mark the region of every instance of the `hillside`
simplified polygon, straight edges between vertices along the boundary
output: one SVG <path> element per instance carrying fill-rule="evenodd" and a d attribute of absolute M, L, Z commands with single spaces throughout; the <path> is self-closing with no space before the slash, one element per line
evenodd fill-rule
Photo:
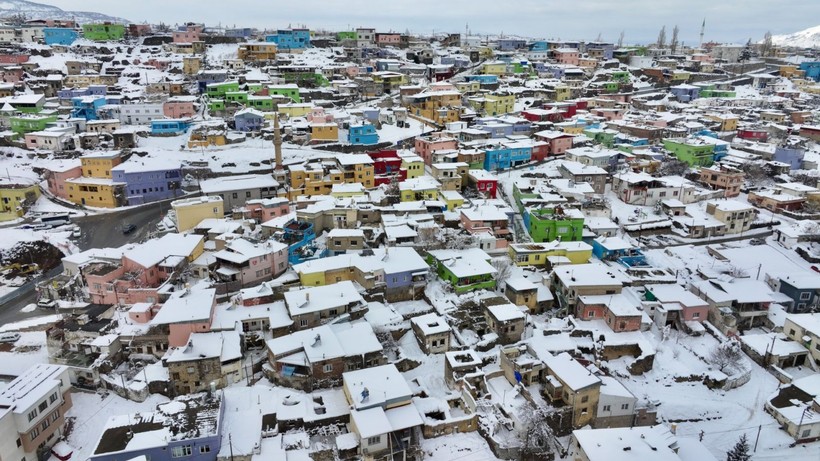
<path fill-rule="evenodd" d="M 107 21 L 116 22 L 129 23 L 126 19 L 114 17 L 95 12 L 77 11 L 66 11 L 55 6 L 22 0 L 2 0 L 0 3 L 0 18 L 6 18 L 23 14 L 28 19 L 72 19 L 82 24 Z"/>
<path fill-rule="evenodd" d="M 820 25 L 818 25 L 795 33 L 783 35 L 775 35 L 771 38 L 774 44 L 780 46 L 804 48 L 815 48 L 820 47 Z"/>

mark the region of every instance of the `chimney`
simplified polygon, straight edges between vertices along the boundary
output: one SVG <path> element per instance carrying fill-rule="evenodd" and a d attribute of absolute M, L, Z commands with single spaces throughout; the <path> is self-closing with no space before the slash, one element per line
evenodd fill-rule
<path fill-rule="evenodd" d="M 283 169 L 282 151 L 282 140 L 279 123 L 279 112 L 274 112 L 274 137 L 275 161 L 275 170 L 280 171 Z"/>

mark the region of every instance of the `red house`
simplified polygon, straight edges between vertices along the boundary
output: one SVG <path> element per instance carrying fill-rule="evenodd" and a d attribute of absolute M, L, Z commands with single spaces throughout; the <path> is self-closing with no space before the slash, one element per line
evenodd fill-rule
<path fill-rule="evenodd" d="M 470 169 L 467 176 L 469 185 L 476 188 L 480 193 L 484 194 L 489 198 L 496 198 L 498 185 L 498 180 L 495 174 L 482 169 Z"/>
<path fill-rule="evenodd" d="M 743 139 L 755 140 L 754 141 L 766 142 L 768 137 L 768 132 L 762 129 L 738 129 L 736 136 Z"/>
<path fill-rule="evenodd" d="M 406 169 L 401 168 L 402 160 L 398 155 L 397 150 L 383 150 L 375 152 L 367 153 L 373 159 L 374 175 L 374 183 L 376 187 L 382 184 L 388 184 L 395 179 L 399 182 L 403 182 L 407 178 L 407 173 Z"/>
<path fill-rule="evenodd" d="M 30 55 L 26 54 L 11 54 L 5 53 L 0 55 L 0 65 L 12 65 L 21 64 L 29 61 Z"/>

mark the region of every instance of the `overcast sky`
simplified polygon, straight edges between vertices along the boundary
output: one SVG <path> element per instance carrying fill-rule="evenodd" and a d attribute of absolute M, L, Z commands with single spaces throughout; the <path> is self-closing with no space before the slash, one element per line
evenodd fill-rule
<path fill-rule="evenodd" d="M 304 24 L 313 29 L 324 28 L 335 30 L 358 26 L 419 33 L 442 32 L 463 32 L 467 23 L 473 33 L 514 35 L 571 40 L 593 40 L 600 34 L 604 40 L 616 42 L 621 31 L 625 31 L 625 43 L 643 43 L 655 40 L 662 25 L 667 25 L 667 41 L 676 23 L 680 29 L 680 39 L 686 44 L 696 44 L 702 21 L 706 18 L 705 41 L 744 42 L 749 39 L 760 40 L 768 29 L 774 34 L 791 33 L 820 24 L 820 0 L 507 0 L 305 0 L 264 2 L 259 0 L 33 0 L 54 5 L 66 10 L 93 11 L 126 18 L 136 22 L 164 23 L 202 22 L 208 25 L 238 25 L 261 28 L 280 28 Z"/>

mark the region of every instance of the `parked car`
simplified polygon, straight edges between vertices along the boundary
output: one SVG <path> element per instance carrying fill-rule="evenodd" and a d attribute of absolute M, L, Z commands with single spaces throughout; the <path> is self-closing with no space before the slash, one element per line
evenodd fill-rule
<path fill-rule="evenodd" d="M 816 266 L 817 265 L 812 265 L 811 268 L 813 271 L 820 273 L 820 267 Z"/>
<path fill-rule="evenodd" d="M 15 333 L 11 332 L 13 333 L 0 333 L 0 343 L 11 343 L 15 342 L 20 339 L 20 335 L 19 333 Z"/>
<path fill-rule="evenodd" d="M 130 224 L 124 224 L 122 230 L 124 235 L 125 234 L 129 234 L 135 231 L 137 227 L 135 226 L 137 225 L 132 224 L 128 223 Z"/>
<path fill-rule="evenodd" d="M 46 298 L 41 298 L 43 299 L 38 300 L 37 305 L 38 307 L 43 308 L 55 308 L 57 307 L 57 303 L 55 300 L 51 300 Z"/>
<path fill-rule="evenodd" d="M 765 239 L 759 238 L 754 238 L 750 240 L 750 244 L 753 245 L 763 245 L 766 243 Z"/>
<path fill-rule="evenodd" d="M 81 228 L 77 227 L 73 229 L 71 235 L 72 238 L 80 238 L 82 234 Z"/>

